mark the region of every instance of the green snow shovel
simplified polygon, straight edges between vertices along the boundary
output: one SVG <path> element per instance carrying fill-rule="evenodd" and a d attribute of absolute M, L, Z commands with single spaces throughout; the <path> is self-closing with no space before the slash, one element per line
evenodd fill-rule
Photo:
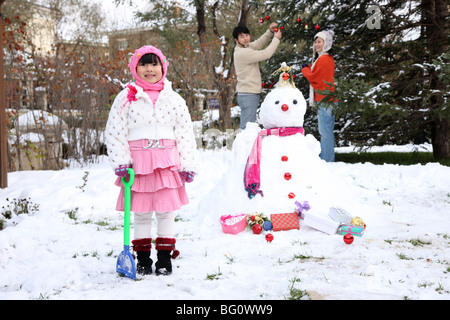
<path fill-rule="evenodd" d="M 136 268 L 134 258 L 130 251 L 130 218 L 131 196 L 131 187 L 134 181 L 135 174 L 134 169 L 128 168 L 128 173 L 130 177 L 128 183 L 125 176 L 121 179 L 124 186 L 124 247 L 123 251 L 119 255 L 117 261 L 116 267 L 116 271 L 126 277 L 133 279 L 137 279 L 136 274 Z"/>

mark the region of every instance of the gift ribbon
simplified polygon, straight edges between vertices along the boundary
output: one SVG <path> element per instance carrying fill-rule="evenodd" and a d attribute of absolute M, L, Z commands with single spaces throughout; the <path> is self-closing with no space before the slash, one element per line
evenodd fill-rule
<path fill-rule="evenodd" d="M 300 201 L 295 201 L 295 205 L 297 206 L 299 213 L 303 213 L 304 210 L 305 212 L 309 210 L 310 210 L 310 206 L 308 202 L 309 201 L 305 201 L 302 203 L 298 202 Z"/>

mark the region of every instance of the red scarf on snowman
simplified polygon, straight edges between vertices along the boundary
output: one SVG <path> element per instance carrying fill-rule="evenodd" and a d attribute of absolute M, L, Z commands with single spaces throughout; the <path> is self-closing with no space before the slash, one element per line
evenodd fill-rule
<path fill-rule="evenodd" d="M 244 174 L 244 183 L 245 189 L 248 193 L 248 197 L 251 199 L 258 193 L 264 196 L 262 190 L 260 190 L 260 167 L 261 157 L 262 137 L 270 135 L 287 136 L 295 134 L 300 133 L 304 135 L 304 129 L 301 127 L 285 127 L 279 128 L 264 129 L 260 131 L 254 143 L 251 151 L 248 157 L 246 166 Z"/>

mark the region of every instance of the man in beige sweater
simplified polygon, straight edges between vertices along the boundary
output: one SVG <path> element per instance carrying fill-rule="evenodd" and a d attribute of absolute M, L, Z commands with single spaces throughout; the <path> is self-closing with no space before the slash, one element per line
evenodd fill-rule
<path fill-rule="evenodd" d="M 255 122 L 257 109 L 259 104 L 260 96 L 262 89 L 259 62 L 269 59 L 275 52 L 280 42 L 282 36 L 280 30 L 276 29 L 277 23 L 272 23 L 267 31 L 259 38 L 251 43 L 250 31 L 244 26 L 239 26 L 234 29 L 233 34 L 236 44 L 234 51 L 234 60 L 237 77 L 237 81 L 238 103 L 241 109 L 240 128 L 245 129 L 247 122 Z"/>

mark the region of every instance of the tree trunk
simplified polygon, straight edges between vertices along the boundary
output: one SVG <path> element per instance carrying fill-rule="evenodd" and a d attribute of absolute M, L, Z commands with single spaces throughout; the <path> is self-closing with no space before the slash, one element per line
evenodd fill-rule
<path fill-rule="evenodd" d="M 241 10 L 239 19 L 238 26 L 246 26 L 248 21 L 248 17 L 251 9 L 251 5 L 248 5 L 248 0 L 242 0 L 241 6 Z"/>
<path fill-rule="evenodd" d="M 8 160 L 7 151 L 7 139 L 6 116 L 5 90 L 4 71 L 4 63 L 3 40 L 3 29 L 4 31 L 3 17 L 1 13 L 1 8 L 5 0 L 0 0 L 0 188 L 5 188 L 8 186 L 7 175 Z"/>
<path fill-rule="evenodd" d="M 424 36 L 429 54 L 426 60 L 431 63 L 432 59 L 436 59 L 443 53 L 448 51 L 448 25 L 447 21 L 448 13 L 448 9 L 447 0 L 422 0 L 422 21 L 425 23 Z M 438 160 L 446 159 L 450 159 L 450 119 L 436 111 L 433 115 L 434 124 L 432 130 L 432 141 L 434 158 Z M 430 74 L 430 92 L 443 92 L 447 86 L 438 78 L 438 74 L 434 69 Z M 436 110 L 444 103 L 442 95 L 434 94 L 430 100 L 430 110 Z"/>
<path fill-rule="evenodd" d="M 450 119 L 446 118 L 436 119 L 433 129 L 432 136 L 433 154 L 435 159 L 437 160 L 450 159 Z"/>
<path fill-rule="evenodd" d="M 233 61 L 232 57 L 230 62 L 227 67 L 229 73 L 225 74 L 216 72 L 216 70 L 212 53 L 208 49 L 205 15 L 205 0 L 195 0 L 197 24 L 197 33 L 199 37 L 204 60 L 208 68 L 212 73 L 214 82 L 218 90 L 219 102 L 219 129 L 223 131 L 232 127 L 230 106 L 231 108 L 234 92 L 234 85 L 232 85 L 232 79 Z M 251 6 L 252 5 L 248 5 L 248 0 L 243 0 L 241 7 L 240 20 L 238 24 L 246 23 Z M 216 2 L 213 6 L 213 17 L 215 14 L 214 10 L 215 10 L 220 2 Z M 217 37 L 221 41 L 216 27 L 214 22 L 214 31 Z M 222 44 L 224 53 L 226 51 L 227 42 L 226 44 Z M 223 58 L 222 63 L 225 70 L 225 62 Z"/>

